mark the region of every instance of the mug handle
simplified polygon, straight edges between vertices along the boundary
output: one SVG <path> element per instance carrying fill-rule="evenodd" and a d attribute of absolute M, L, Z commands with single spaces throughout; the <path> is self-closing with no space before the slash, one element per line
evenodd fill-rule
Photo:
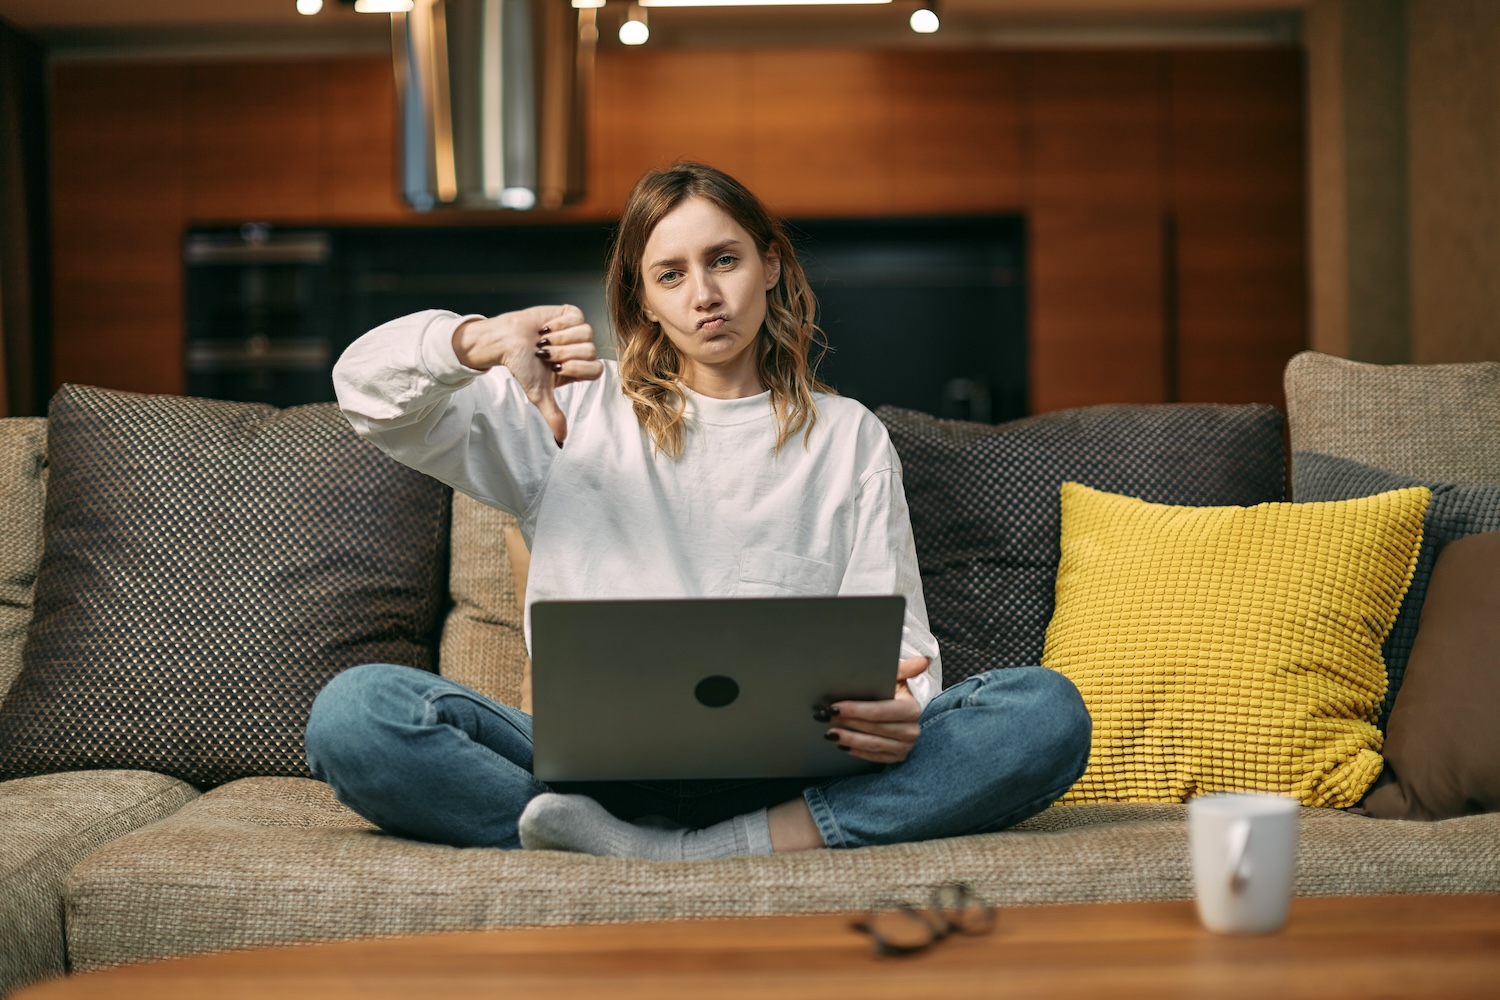
<path fill-rule="evenodd" d="M 1227 832 L 1229 887 L 1231 891 L 1237 893 L 1243 891 L 1251 874 L 1252 868 L 1248 852 L 1251 824 L 1247 818 L 1233 820 Z"/>

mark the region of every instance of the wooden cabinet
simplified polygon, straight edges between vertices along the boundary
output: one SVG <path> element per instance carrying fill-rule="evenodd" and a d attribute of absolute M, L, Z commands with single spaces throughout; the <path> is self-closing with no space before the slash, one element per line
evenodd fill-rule
<path fill-rule="evenodd" d="M 185 101 L 189 69 L 181 65 L 79 63 L 58 68 L 51 93 L 52 141 L 51 157 L 54 312 L 53 381 L 85 383 L 145 392 L 180 392 L 183 384 L 183 275 L 181 241 L 186 218 L 186 138 Z"/>
<path fill-rule="evenodd" d="M 1170 58 L 1171 207 L 1176 231 L 1177 364 L 1183 401 L 1283 403 L 1280 386 L 1284 361 L 1307 345 L 1306 262 L 1301 54 L 1297 51 L 1174 53 Z"/>
<path fill-rule="evenodd" d="M 1167 152 L 1162 86 L 1164 56 L 1153 53 L 1078 53 L 1033 54 L 1028 58 L 1025 89 L 1030 283 L 1030 396 L 1033 411 L 1042 411 L 1105 402 L 1159 402 L 1167 400 L 1164 350 L 1168 318 L 1163 303 L 1164 164 Z"/>
<path fill-rule="evenodd" d="M 779 212 L 795 217 L 1022 212 L 1029 231 L 1030 395 L 1034 411 L 1097 403 L 1186 400 L 1281 402 L 1280 369 L 1307 337 L 1300 50 L 1011 52 L 994 50 L 650 50 L 601 49 L 589 126 L 588 194 L 583 203 L 549 216 L 416 214 L 398 200 L 394 83 L 387 60 L 372 57 L 194 62 L 63 63 L 54 67 L 52 156 L 55 275 L 54 378 L 134 390 L 181 392 L 183 327 L 181 236 L 187 224 L 253 220 L 300 224 L 466 220 L 504 225 L 614 217 L 641 171 L 685 157 L 710 162 L 737 175 Z"/>

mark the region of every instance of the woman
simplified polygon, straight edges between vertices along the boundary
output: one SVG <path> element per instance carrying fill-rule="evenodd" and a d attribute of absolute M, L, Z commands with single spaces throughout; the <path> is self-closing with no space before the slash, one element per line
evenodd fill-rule
<path fill-rule="evenodd" d="M 357 431 L 394 457 L 518 518 L 533 549 L 527 599 L 815 594 L 903 594 L 908 608 L 891 699 L 838 702 L 817 716 L 844 752 L 888 766 L 877 772 L 827 781 L 603 782 L 550 789 L 531 775 L 531 719 L 441 677 L 396 665 L 369 665 L 342 672 L 318 696 L 306 731 L 309 763 L 348 806 L 392 833 L 451 844 L 560 849 L 663 860 L 891 843 L 999 829 L 1035 814 L 1061 795 L 1084 770 L 1091 727 L 1081 700 L 1067 679 L 1040 666 L 988 672 L 942 691 L 937 645 L 929 632 L 898 460 L 882 424 L 862 405 L 835 395 L 811 373 L 815 300 L 782 228 L 738 181 L 707 166 L 681 164 L 643 176 L 628 200 L 611 254 L 607 281 L 619 363 L 598 361 L 591 328 L 577 308 L 543 306 L 488 318 L 427 311 L 383 325 L 351 345 L 334 370 L 340 404 Z"/>

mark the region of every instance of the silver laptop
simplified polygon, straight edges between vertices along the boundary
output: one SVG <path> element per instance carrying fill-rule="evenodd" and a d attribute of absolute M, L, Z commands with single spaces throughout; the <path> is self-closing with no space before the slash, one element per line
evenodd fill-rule
<path fill-rule="evenodd" d="M 830 724 L 814 720 L 814 708 L 842 699 L 889 699 L 894 691 L 905 602 L 902 596 L 873 596 L 536 602 L 531 609 L 533 666 L 534 772 L 542 781 L 569 781 L 838 776 L 872 770 L 877 766 L 854 757 L 823 738 Z"/>

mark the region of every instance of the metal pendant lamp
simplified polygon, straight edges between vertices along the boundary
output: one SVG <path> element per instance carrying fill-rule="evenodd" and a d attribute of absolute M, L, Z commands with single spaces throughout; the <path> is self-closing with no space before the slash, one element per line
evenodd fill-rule
<path fill-rule="evenodd" d="M 440 207 L 527 209 L 556 208 L 582 198 L 584 175 L 584 109 L 591 79 L 595 37 L 594 9 L 577 10 L 557 0 L 417 0 L 409 13 L 392 15 L 395 68 L 401 111 L 401 154 L 403 195 L 419 211 Z"/>

